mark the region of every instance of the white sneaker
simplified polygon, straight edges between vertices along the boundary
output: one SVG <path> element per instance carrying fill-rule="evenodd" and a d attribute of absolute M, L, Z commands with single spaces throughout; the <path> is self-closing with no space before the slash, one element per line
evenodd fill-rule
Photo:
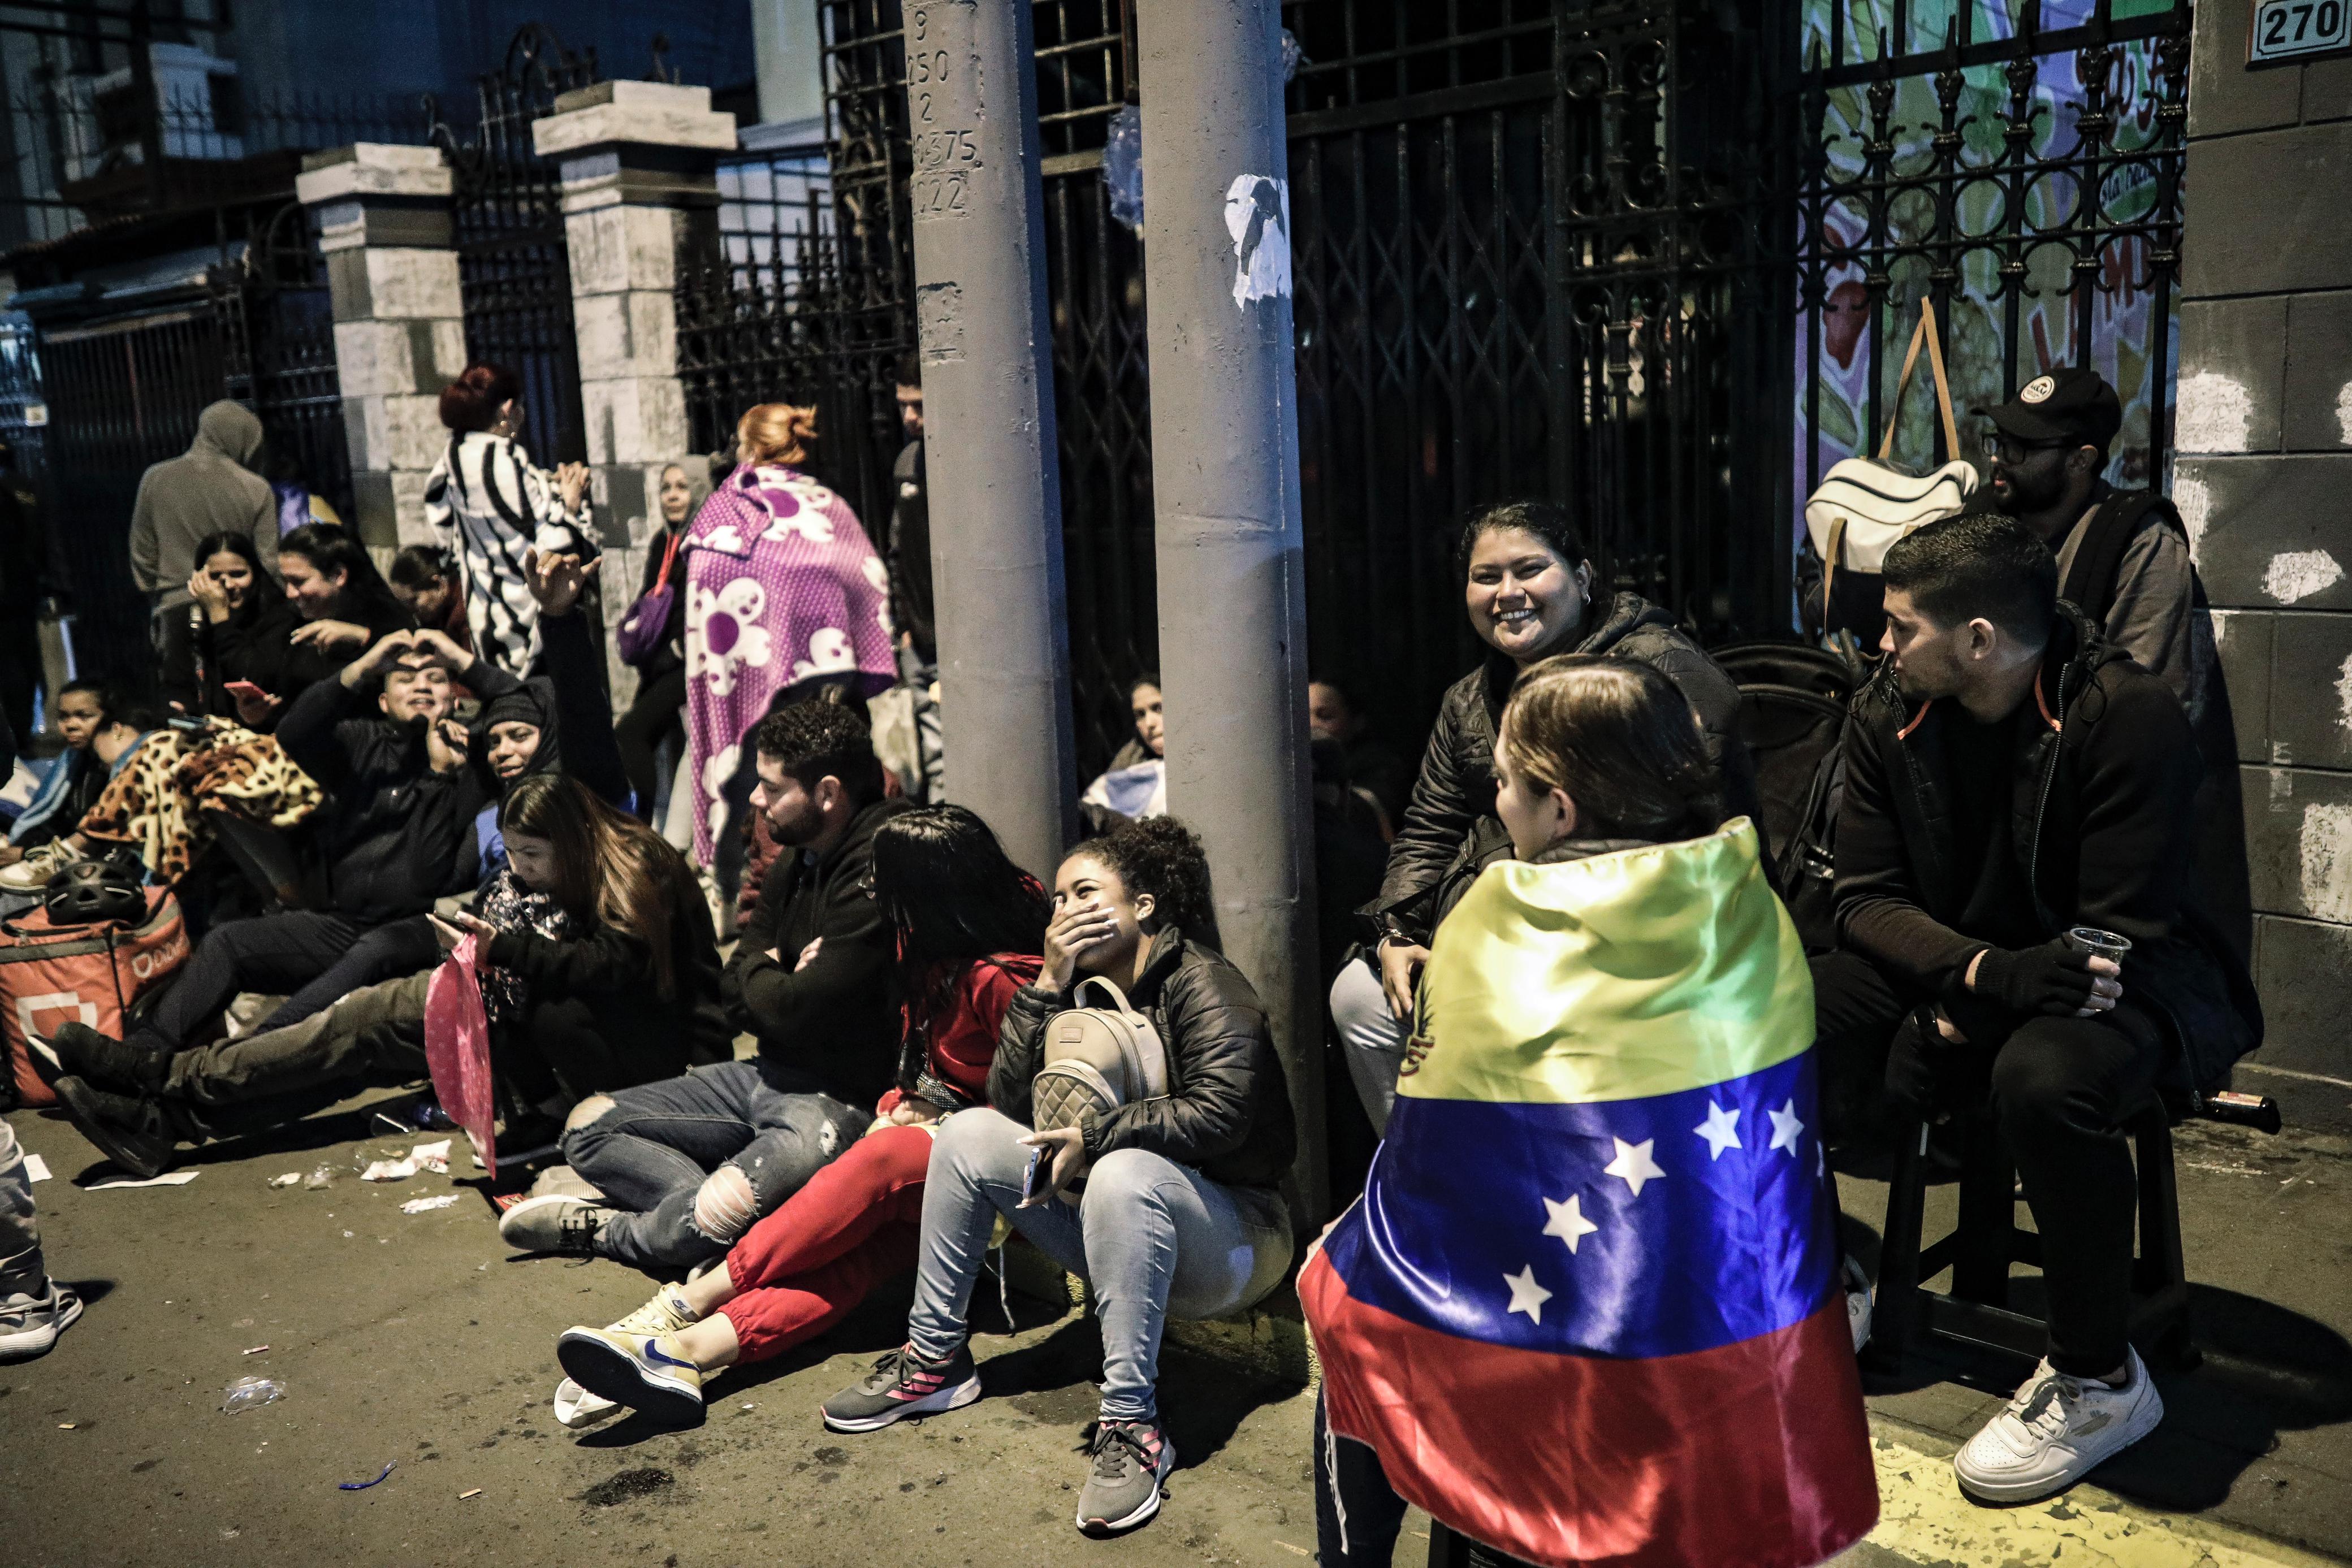
<path fill-rule="evenodd" d="M 1850 1256 L 1844 1259 L 1843 1269 L 1847 1312 L 1853 1348 L 1857 1355 L 1865 1347 L 1872 1334 L 1874 1289 L 1866 1272 L 1857 1260 Z"/>
<path fill-rule="evenodd" d="M 2126 1351 L 2127 1382 L 2121 1388 L 2063 1375 L 2044 1359 L 2004 1409 L 1956 1455 L 1953 1465 L 1961 1488 L 1971 1496 L 1991 1502 L 2023 1502 L 2055 1494 L 2070 1487 L 2102 1462 L 2152 1432 L 2163 1418 L 2163 1405 L 2137 1351 Z"/>
<path fill-rule="evenodd" d="M 26 892 L 41 890 L 52 875 L 70 865 L 88 857 L 74 848 L 62 836 L 26 852 L 23 859 L 12 865 L 0 869 L 0 891 Z"/>
<path fill-rule="evenodd" d="M 46 1295 L 0 1299 L 0 1360 L 29 1359 L 47 1353 L 63 1331 L 81 1316 L 83 1302 L 74 1291 L 50 1281 L 46 1282 Z"/>

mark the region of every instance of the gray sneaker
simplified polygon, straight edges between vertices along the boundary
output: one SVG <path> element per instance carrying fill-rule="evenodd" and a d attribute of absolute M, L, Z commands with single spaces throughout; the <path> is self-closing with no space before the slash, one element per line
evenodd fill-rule
<path fill-rule="evenodd" d="M 1092 1449 L 1092 1467 L 1079 1500 L 1076 1523 L 1083 1532 L 1109 1534 L 1139 1526 L 1158 1512 L 1161 1499 L 1161 1480 L 1172 1467 L 1175 1450 L 1157 1422 L 1104 1421 L 1097 1424 Z"/>
<path fill-rule="evenodd" d="M 506 1212 L 499 1220 L 500 1239 L 515 1249 L 526 1252 L 591 1256 L 595 1236 L 604 1223 L 619 1212 L 608 1207 L 562 1195 L 547 1195 L 525 1198 Z"/>
<path fill-rule="evenodd" d="M 0 1298 L 0 1362 L 27 1359 L 44 1354 L 52 1347 L 62 1332 L 80 1317 L 85 1304 L 75 1291 L 52 1281 L 45 1281 L 43 1295 Z"/>

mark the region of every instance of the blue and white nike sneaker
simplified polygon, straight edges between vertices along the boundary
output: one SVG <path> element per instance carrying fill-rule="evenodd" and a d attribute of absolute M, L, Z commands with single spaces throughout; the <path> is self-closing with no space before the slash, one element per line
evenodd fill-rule
<path fill-rule="evenodd" d="M 638 1411 L 667 1427 L 701 1426 L 705 1416 L 701 1373 L 672 1334 L 646 1335 L 575 1325 L 559 1339 L 558 1358 L 566 1375 L 586 1391 Z"/>

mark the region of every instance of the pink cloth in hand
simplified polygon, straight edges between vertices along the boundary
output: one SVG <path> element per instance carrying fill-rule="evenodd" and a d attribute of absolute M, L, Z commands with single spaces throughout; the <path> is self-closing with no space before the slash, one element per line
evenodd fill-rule
<path fill-rule="evenodd" d="M 494 1088 L 487 1022 L 477 972 L 479 939 L 469 933 L 436 970 L 428 988 L 425 1009 L 425 1052 L 434 1091 L 443 1110 L 472 1137 L 485 1166 L 496 1176 Z"/>

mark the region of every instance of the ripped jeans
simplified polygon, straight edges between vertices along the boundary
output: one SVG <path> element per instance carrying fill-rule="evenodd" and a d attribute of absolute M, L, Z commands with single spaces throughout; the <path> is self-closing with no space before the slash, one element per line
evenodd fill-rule
<path fill-rule="evenodd" d="M 802 1092 L 753 1060 L 696 1068 L 682 1076 L 615 1091 L 610 1110 L 564 1133 L 561 1145 L 568 1163 L 625 1212 L 607 1221 L 594 1238 L 596 1254 L 650 1271 L 686 1267 L 722 1256 L 753 1221 L 782 1205 L 817 1171 L 856 1141 L 873 1117 L 821 1092 Z M 750 1205 L 705 1197 L 705 1182 L 724 1166 L 733 1166 L 751 1187 Z"/>

